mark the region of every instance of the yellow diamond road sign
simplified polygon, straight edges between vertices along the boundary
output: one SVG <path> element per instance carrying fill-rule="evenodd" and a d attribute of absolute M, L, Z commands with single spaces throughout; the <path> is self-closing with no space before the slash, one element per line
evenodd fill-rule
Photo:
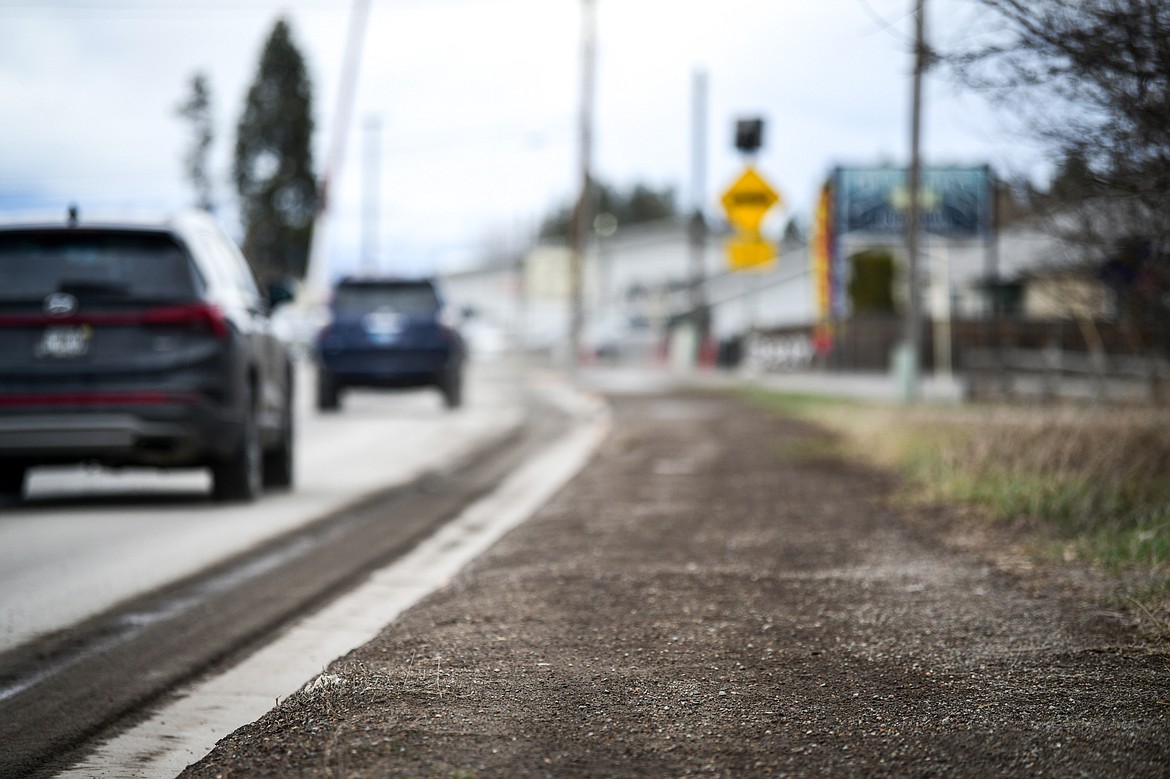
<path fill-rule="evenodd" d="M 753 168 L 748 167 L 738 179 L 727 189 L 721 200 L 730 222 L 744 231 L 757 231 L 766 213 L 774 206 L 781 202 L 781 196 Z"/>
<path fill-rule="evenodd" d="M 731 271 L 756 270 L 764 270 L 774 266 L 777 255 L 776 247 L 757 234 L 742 234 L 726 242 L 727 254 Z"/>

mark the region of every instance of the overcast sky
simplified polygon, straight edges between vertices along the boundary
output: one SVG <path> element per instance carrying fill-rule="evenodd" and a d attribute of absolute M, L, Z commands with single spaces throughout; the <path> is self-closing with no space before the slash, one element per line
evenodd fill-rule
<path fill-rule="evenodd" d="M 328 242 L 333 274 L 359 265 L 365 190 L 378 181 L 377 226 L 379 266 L 386 271 L 418 274 L 474 262 L 488 247 L 515 246 L 532 234 L 541 216 L 570 197 L 577 185 L 582 0 L 371 0 L 360 78 Z M 909 152 L 911 0 L 596 0 L 598 33 L 594 162 L 598 178 L 624 188 L 639 182 L 676 189 L 681 206 L 692 206 L 692 85 L 696 71 L 707 73 L 707 164 L 702 203 L 718 217 L 720 195 L 745 164 L 731 143 L 736 118 L 759 116 L 767 122 L 758 169 L 783 195 L 788 209 L 768 222 L 774 230 L 788 214 L 806 220 L 819 187 L 834 165 L 905 164 Z M 234 130 L 264 42 L 278 17 L 288 18 L 313 80 L 318 173 L 323 165 L 334 121 L 351 2 L 320 0 L 0 0 L 0 213 L 36 209 L 62 213 L 74 201 L 87 213 L 175 209 L 195 200 L 181 168 L 191 129 L 175 112 L 197 70 L 209 77 L 217 132 L 213 154 L 220 218 L 234 231 L 236 211 L 229 181 Z M 999 174 L 1043 175 L 1042 158 L 976 96 L 961 94 L 945 76 L 932 74 L 927 84 L 923 145 L 929 164 L 991 164 Z M 928 31 L 934 44 L 946 46 L 987 26 L 971 0 L 928 0 Z M 375 147 L 380 163 L 376 179 L 362 175 Z"/>

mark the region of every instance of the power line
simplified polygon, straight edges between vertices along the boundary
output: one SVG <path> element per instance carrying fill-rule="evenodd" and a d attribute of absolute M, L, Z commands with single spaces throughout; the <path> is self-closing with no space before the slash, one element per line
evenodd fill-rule
<path fill-rule="evenodd" d="M 855 0 L 878 27 L 878 32 L 882 32 L 906 45 L 913 45 L 914 37 L 907 35 L 897 28 L 898 24 L 911 16 L 912 12 L 903 15 L 896 20 L 891 21 L 882 16 L 873 7 L 868 0 Z"/>
<path fill-rule="evenodd" d="M 287 9 L 288 5 L 270 0 L 223 0 L 193 4 L 188 0 L 105 0 L 101 2 L 77 2 L 73 0 L 39 0 L 35 2 L 7 2 L 0 0 L 0 14 L 6 15 L 13 12 L 46 15 L 62 13 L 75 14 L 98 14 L 124 11 L 169 13 L 178 12 L 196 16 L 200 16 L 227 11 L 249 12 L 270 9 Z M 332 0 L 297 0 L 298 5 L 316 10 L 329 10 L 338 9 L 338 4 Z"/>
<path fill-rule="evenodd" d="M 429 133 L 404 136 L 386 141 L 386 154 L 390 156 L 436 151 L 446 151 L 467 147 L 490 145 L 519 144 L 526 147 L 543 148 L 563 143 L 571 139 L 572 119 L 566 117 L 563 122 L 541 127 L 511 128 L 500 126 L 461 127 Z"/>
<path fill-rule="evenodd" d="M 22 15 L 41 17 L 68 14 L 98 15 L 131 12 L 137 15 L 156 15 L 198 17 L 202 18 L 227 13 L 248 13 L 274 11 L 282 14 L 300 10 L 336 12 L 340 15 L 347 10 L 345 5 L 335 0 L 295 0 L 291 3 L 278 0 L 203 0 L 197 3 L 190 0 L 102 0 L 96 3 L 85 0 L 0 0 L 0 18 Z M 427 7 L 439 5 L 471 5 L 475 0 L 395 0 L 396 6 L 413 5 Z"/>

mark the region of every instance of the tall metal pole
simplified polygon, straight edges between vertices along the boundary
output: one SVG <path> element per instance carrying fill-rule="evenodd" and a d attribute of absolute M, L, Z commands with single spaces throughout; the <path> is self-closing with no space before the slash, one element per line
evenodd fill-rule
<path fill-rule="evenodd" d="M 924 0 L 915 0 L 915 40 L 912 97 L 911 132 L 911 152 L 909 172 L 909 209 L 906 222 L 906 245 L 908 257 L 908 309 L 905 325 L 905 335 L 899 368 L 903 375 L 902 400 L 908 404 L 916 402 L 920 394 L 919 380 L 922 322 L 919 270 L 920 262 L 920 205 L 921 171 L 920 144 L 922 101 L 922 77 L 927 64 L 927 55 L 924 30 Z"/>
<path fill-rule="evenodd" d="M 593 201 L 592 193 L 593 98 L 595 74 L 596 25 L 595 0 L 582 0 L 582 72 L 579 138 L 579 164 L 580 188 L 572 226 L 572 247 L 570 257 L 570 312 L 568 356 L 570 370 L 575 372 L 580 358 L 584 313 L 583 308 L 583 268 L 588 239 Z"/>
<path fill-rule="evenodd" d="M 363 167 L 364 190 L 362 245 L 362 268 L 368 272 L 378 271 L 380 263 L 379 253 L 380 179 L 381 166 L 380 159 L 381 131 L 379 116 L 374 115 L 367 118 L 365 156 Z"/>

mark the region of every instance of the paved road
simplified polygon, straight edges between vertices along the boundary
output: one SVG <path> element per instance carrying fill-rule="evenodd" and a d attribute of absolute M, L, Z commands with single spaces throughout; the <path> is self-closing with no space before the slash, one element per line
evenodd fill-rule
<path fill-rule="evenodd" d="M 319 609 L 304 610 L 281 631 L 272 631 L 263 647 L 235 663 L 219 664 L 217 673 L 199 676 L 172 691 L 138 724 L 111 737 L 58 777 L 72 779 L 148 779 L 174 775 L 210 750 L 219 739 L 260 716 L 335 659 L 371 639 L 401 611 L 445 584 L 467 563 L 547 501 L 588 459 L 608 428 L 608 409 L 594 397 L 572 392 L 561 378 L 539 373 L 527 384 L 538 402 L 519 442 L 494 450 L 446 479 L 428 479 L 423 488 L 398 491 L 404 499 L 374 500 L 345 515 L 357 515 L 327 533 L 333 540 L 324 550 L 326 571 L 344 569 L 370 550 L 388 546 L 422 519 L 433 532 L 404 553 L 395 553 L 384 567 L 357 578 L 354 589 Z M 259 598 L 249 598 L 257 588 L 240 587 L 231 593 L 231 603 L 215 608 L 220 631 L 233 626 L 232 616 L 251 619 L 251 609 L 263 610 L 279 596 L 260 588 Z M 299 557 L 276 587 L 305 590 L 303 582 L 317 576 L 321 554 Z M 161 642 L 185 631 L 179 625 L 156 640 Z M 69 765 L 78 754 L 74 752 L 56 765 Z M 0 758 L 0 776 L 7 776 Z M 469 494 L 481 496 L 467 503 Z"/>
<path fill-rule="evenodd" d="M 88 618 L 128 598 L 179 579 L 348 504 L 370 491 L 408 482 L 502 436 L 519 425 L 524 415 L 520 376 L 514 365 L 501 362 L 472 365 L 465 408 L 453 413 L 444 410 L 437 392 L 351 394 L 339 414 L 321 415 L 312 408 L 312 371 L 305 366 L 299 377 L 296 489 L 246 506 L 217 505 L 208 499 L 209 479 L 206 473 L 135 471 L 119 473 L 78 469 L 43 469 L 32 473 L 29 501 L 0 509 L 0 652 Z"/>

